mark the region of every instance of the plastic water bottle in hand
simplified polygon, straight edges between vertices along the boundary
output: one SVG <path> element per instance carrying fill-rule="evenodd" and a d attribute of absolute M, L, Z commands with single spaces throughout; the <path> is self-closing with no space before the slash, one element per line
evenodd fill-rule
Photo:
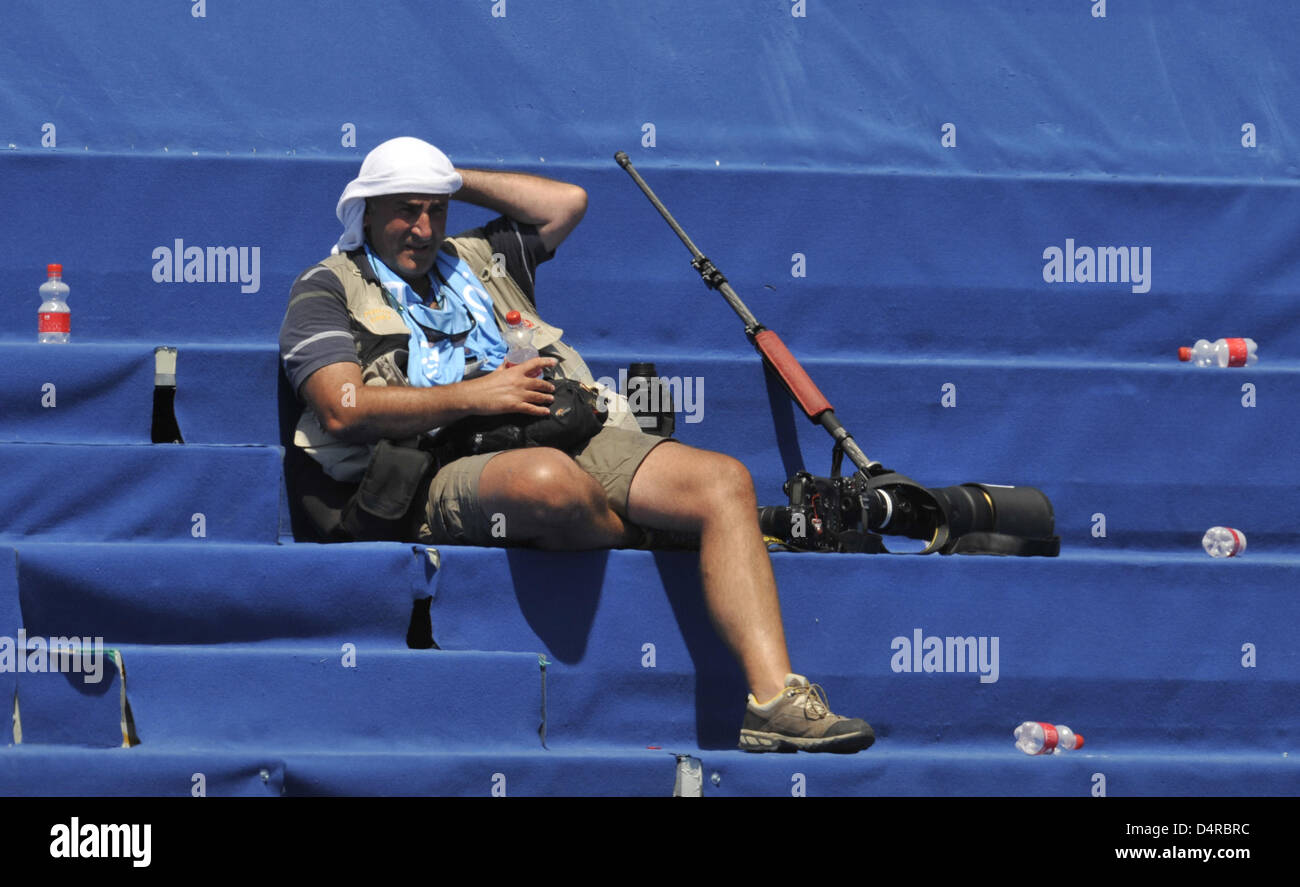
<path fill-rule="evenodd" d="M 502 333 L 509 350 L 504 358 L 503 367 L 509 367 L 519 365 L 539 356 L 539 352 L 533 344 L 533 329 L 525 323 L 520 313 L 512 310 L 506 314 L 507 329 Z M 536 376 L 541 374 L 541 369 L 528 375 Z"/>
<path fill-rule="evenodd" d="M 1029 755 L 1037 755 L 1050 753 L 1058 754 L 1065 750 L 1072 750 L 1082 747 L 1084 740 L 1083 735 L 1074 733 L 1068 726 L 1039 722 L 1024 722 L 1016 728 L 1013 734 L 1016 741 L 1016 748 Z"/>
<path fill-rule="evenodd" d="M 38 289 L 42 302 L 38 311 L 38 343 L 68 343 L 70 339 L 70 309 L 66 301 L 70 288 L 61 280 L 62 270 L 61 264 L 48 264 L 47 269 L 48 280 Z"/>
<path fill-rule="evenodd" d="M 1199 367 L 1217 366 L 1222 368 L 1252 366 L 1258 362 L 1257 345 L 1253 338 L 1221 338 L 1212 343 L 1204 339 L 1200 339 L 1190 348 L 1185 346 L 1179 348 L 1179 360 L 1186 362 L 1190 362 Z"/>
<path fill-rule="evenodd" d="M 1246 548 L 1246 539 L 1243 533 L 1235 529 L 1217 526 L 1209 529 L 1203 536 L 1202 545 L 1206 552 L 1215 558 L 1223 558 L 1239 556 Z"/>

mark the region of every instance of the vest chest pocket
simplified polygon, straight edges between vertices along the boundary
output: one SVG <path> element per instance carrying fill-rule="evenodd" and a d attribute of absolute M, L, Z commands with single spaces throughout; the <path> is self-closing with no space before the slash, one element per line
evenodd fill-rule
<path fill-rule="evenodd" d="M 366 305 L 354 308 L 353 315 L 357 322 L 370 333 L 377 336 L 400 335 L 409 332 L 402 318 L 395 309 L 381 301 L 368 299 Z"/>

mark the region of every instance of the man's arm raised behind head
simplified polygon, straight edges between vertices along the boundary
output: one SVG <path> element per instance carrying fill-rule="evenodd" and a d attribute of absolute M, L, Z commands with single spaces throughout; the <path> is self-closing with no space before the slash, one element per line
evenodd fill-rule
<path fill-rule="evenodd" d="M 344 362 L 329 364 L 312 373 L 302 385 L 301 395 L 315 413 L 322 427 L 333 436 L 351 443 L 370 443 L 385 438 L 401 439 L 414 436 L 468 416 L 514 412 L 542 416 L 549 414 L 548 406 L 553 400 L 554 385 L 539 377 L 529 377 L 526 373 L 556 364 L 555 358 L 535 358 L 519 365 L 497 370 L 469 381 L 433 387 L 369 386 L 362 384 L 361 368 L 356 364 Z"/>
<path fill-rule="evenodd" d="M 536 226 L 543 243 L 549 252 L 555 250 L 581 221 L 587 206 L 587 193 L 578 186 L 530 174 L 469 169 L 458 169 L 463 181 L 462 188 L 452 198 L 493 210 L 518 222 Z"/>

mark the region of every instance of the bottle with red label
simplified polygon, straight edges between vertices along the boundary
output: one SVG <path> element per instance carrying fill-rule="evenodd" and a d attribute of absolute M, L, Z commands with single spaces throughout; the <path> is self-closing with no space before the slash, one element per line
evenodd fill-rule
<path fill-rule="evenodd" d="M 1016 743 L 1016 748 L 1029 755 L 1058 754 L 1065 750 L 1073 750 L 1082 747 L 1084 740 L 1083 735 L 1074 733 L 1068 726 L 1051 724 L 1044 722 L 1027 722 L 1018 726 L 1013 733 Z"/>
<path fill-rule="evenodd" d="M 1212 343 L 1204 339 L 1198 340 L 1193 347 L 1179 347 L 1179 361 L 1190 362 L 1199 367 L 1217 366 L 1222 368 L 1251 366 L 1258 362 L 1256 343 L 1252 338 L 1222 338 Z"/>
<path fill-rule="evenodd" d="M 69 287 L 62 280 L 62 264 L 49 264 L 47 268 L 48 280 L 38 289 L 42 302 L 38 312 L 38 343 L 68 343 L 70 339 L 70 310 L 66 300 L 69 293 Z"/>

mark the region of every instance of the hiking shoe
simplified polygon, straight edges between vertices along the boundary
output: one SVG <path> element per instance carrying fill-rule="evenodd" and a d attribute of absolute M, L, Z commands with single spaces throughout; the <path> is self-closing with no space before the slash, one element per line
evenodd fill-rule
<path fill-rule="evenodd" d="M 740 737 L 739 749 L 755 752 L 792 752 L 800 749 L 811 752 L 853 753 L 870 747 L 876 738 L 871 726 L 863 720 L 846 718 L 830 712 L 823 689 L 800 675 L 787 674 L 785 688 L 778 697 L 762 705 L 750 694 Z"/>

